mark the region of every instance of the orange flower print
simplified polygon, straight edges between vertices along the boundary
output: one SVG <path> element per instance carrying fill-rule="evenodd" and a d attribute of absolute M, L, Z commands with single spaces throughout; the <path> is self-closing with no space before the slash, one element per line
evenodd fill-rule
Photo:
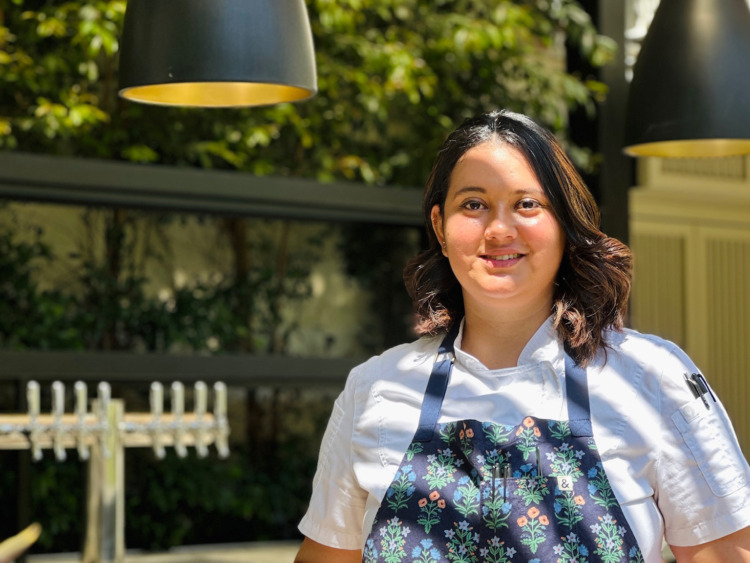
<path fill-rule="evenodd" d="M 539 509 L 535 507 L 532 506 L 528 511 L 527 513 L 529 517 L 533 519 L 537 517 L 540 513 Z"/>
<path fill-rule="evenodd" d="M 440 497 L 440 495 L 438 491 L 432 491 L 429 496 L 429 498 L 431 501 L 435 501 L 436 500 Z"/>
<path fill-rule="evenodd" d="M 539 521 L 542 525 L 546 526 L 549 525 L 549 521 L 547 516 L 545 515 L 543 515 L 539 517 Z"/>
<path fill-rule="evenodd" d="M 419 507 L 423 507 L 427 505 L 427 498 L 423 498 L 418 501 L 418 503 Z"/>
<path fill-rule="evenodd" d="M 438 507 L 442 509 L 443 509 L 446 507 L 446 503 L 444 499 L 439 499 L 437 503 Z"/>
<path fill-rule="evenodd" d="M 459 433 L 459 439 L 463 440 L 465 435 L 463 428 Z"/>
<path fill-rule="evenodd" d="M 585 504 L 585 500 L 581 495 L 577 495 L 573 500 L 578 505 L 583 505 Z"/>
<path fill-rule="evenodd" d="M 519 427 L 516 433 L 516 436 L 520 435 L 522 433 L 523 429 L 522 427 Z"/>
<path fill-rule="evenodd" d="M 540 437 L 541 433 L 538 427 L 534 427 L 533 430 L 534 434 L 536 437 Z"/>
<path fill-rule="evenodd" d="M 469 438 L 473 438 L 474 434 L 473 431 L 474 430 L 470 428 L 466 430 L 466 436 Z"/>
<path fill-rule="evenodd" d="M 524 516 L 521 517 L 517 519 L 517 523 L 519 527 L 523 527 L 527 525 L 528 521 L 526 517 Z"/>
<path fill-rule="evenodd" d="M 527 428 L 534 426 L 534 420 L 530 417 L 526 417 L 523 421 L 523 425 Z"/>

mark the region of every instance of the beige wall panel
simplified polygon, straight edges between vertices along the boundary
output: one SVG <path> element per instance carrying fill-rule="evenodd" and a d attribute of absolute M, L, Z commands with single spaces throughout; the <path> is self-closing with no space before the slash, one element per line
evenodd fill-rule
<path fill-rule="evenodd" d="M 685 236 L 680 233 L 655 233 L 641 227 L 631 238 L 631 244 L 634 254 L 635 269 L 631 308 L 631 326 L 641 332 L 657 334 L 674 342 L 683 348 L 686 344 L 685 293 Z"/>

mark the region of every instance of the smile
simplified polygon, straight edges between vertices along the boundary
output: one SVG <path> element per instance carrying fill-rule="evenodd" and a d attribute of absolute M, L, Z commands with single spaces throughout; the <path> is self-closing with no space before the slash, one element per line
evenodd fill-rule
<path fill-rule="evenodd" d="M 484 257 L 489 260 L 499 261 L 503 261 L 517 259 L 524 255 L 516 253 L 515 254 L 511 254 L 492 256 L 488 255 Z"/>

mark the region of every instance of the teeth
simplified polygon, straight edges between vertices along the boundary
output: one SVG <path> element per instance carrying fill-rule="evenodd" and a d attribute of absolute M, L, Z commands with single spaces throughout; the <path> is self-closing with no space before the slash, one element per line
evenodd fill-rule
<path fill-rule="evenodd" d="M 518 254 L 509 254 L 507 255 L 491 256 L 487 257 L 492 260 L 499 260 L 497 261 L 505 260 L 509 260 L 518 258 L 522 255 Z"/>

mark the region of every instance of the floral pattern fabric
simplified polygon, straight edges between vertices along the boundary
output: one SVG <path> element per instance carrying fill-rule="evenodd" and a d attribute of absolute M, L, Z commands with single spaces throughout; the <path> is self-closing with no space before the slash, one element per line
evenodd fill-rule
<path fill-rule="evenodd" d="M 407 452 L 384 498 L 363 551 L 363 561 L 393 563 L 411 562 L 428 563 L 586 562 L 633 563 L 644 561 L 640 549 L 608 482 L 592 436 L 575 436 L 567 421 L 550 421 L 528 417 L 515 427 L 471 420 L 436 425 L 432 441 L 414 442 Z"/>

